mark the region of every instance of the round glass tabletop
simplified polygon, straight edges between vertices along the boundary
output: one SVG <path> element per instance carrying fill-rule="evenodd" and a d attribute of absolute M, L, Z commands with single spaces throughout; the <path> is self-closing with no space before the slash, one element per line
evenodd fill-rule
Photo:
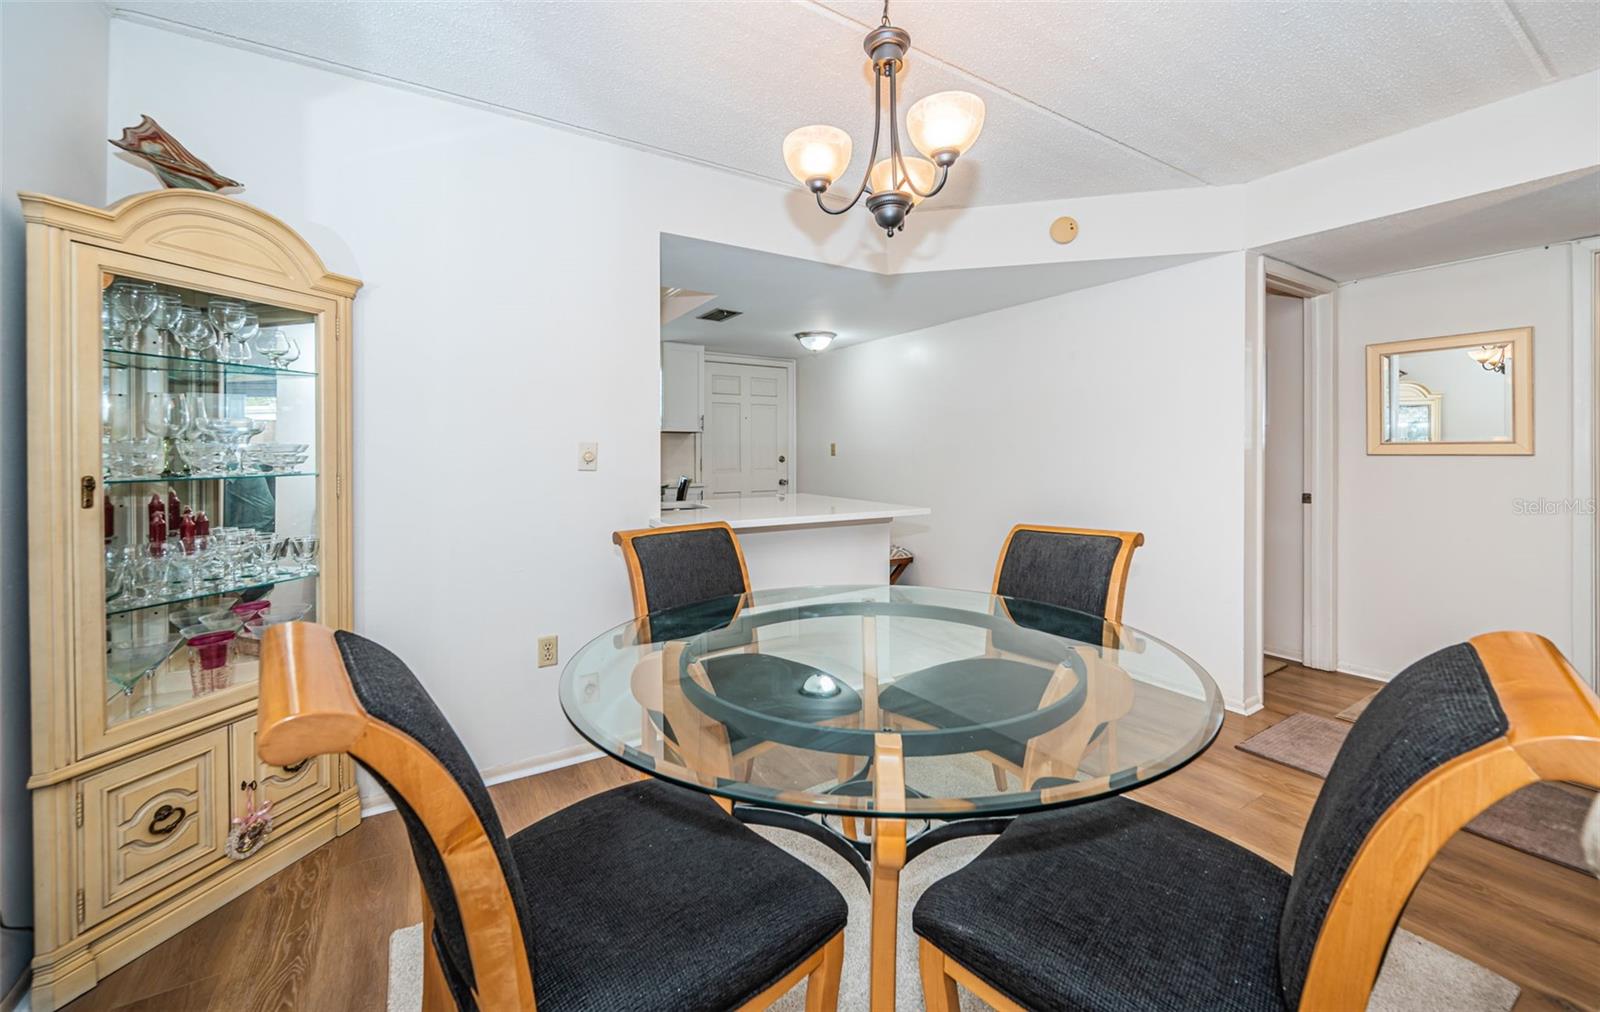
<path fill-rule="evenodd" d="M 619 760 L 654 776 L 743 803 L 789 810 L 859 817 L 956 818 L 1009 815 L 1099 798 L 1141 785 L 1177 769 L 1208 747 L 1221 727 L 1223 708 L 1213 679 L 1181 651 L 1129 627 L 1079 612 L 1024 600 L 929 587 L 803 587 L 713 599 L 622 624 L 585 645 L 568 663 L 559 682 L 562 709 L 582 736 Z"/>

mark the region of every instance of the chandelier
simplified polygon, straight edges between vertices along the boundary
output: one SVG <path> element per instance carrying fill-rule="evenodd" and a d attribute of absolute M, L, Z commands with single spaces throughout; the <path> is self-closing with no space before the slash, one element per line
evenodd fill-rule
<path fill-rule="evenodd" d="M 974 144 L 982 128 L 986 111 L 981 98 L 966 91 L 947 91 L 929 95 L 913 104 L 906 115 L 906 128 L 912 143 L 927 159 L 902 155 L 898 124 L 898 79 L 911 44 L 908 31 L 890 24 L 886 0 L 880 25 L 868 32 L 862 46 L 871 58 L 874 74 L 874 127 L 868 170 L 849 203 L 831 208 L 823 198 L 850 163 L 853 141 L 845 131 L 826 125 L 810 125 L 793 130 L 784 140 L 782 151 L 788 170 L 815 195 L 819 208 L 833 216 L 850 211 L 866 194 L 865 207 L 889 237 L 902 230 L 906 216 L 913 207 L 942 190 L 951 165 Z M 878 160 L 885 80 L 888 93 L 888 157 Z"/>
<path fill-rule="evenodd" d="M 1510 351 L 1509 345 L 1486 345 L 1468 350 L 1468 355 L 1486 371 L 1505 373 L 1505 363 Z"/>

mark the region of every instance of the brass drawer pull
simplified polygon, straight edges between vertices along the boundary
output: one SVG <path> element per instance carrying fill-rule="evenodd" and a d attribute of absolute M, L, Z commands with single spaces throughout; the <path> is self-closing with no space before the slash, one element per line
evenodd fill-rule
<path fill-rule="evenodd" d="M 182 807 L 163 803 L 154 813 L 148 827 L 150 833 L 156 835 L 168 835 L 177 829 L 187 815 L 187 811 Z M 172 821 L 164 825 L 159 825 L 170 817 Z"/>
<path fill-rule="evenodd" d="M 311 757 L 307 757 L 293 764 L 283 767 L 285 773 L 290 775 L 300 772 L 311 761 Z"/>

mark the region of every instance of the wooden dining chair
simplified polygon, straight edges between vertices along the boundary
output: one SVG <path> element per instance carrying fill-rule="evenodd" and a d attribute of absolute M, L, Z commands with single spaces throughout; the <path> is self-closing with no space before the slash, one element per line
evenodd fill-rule
<path fill-rule="evenodd" d="M 621 549 L 629 577 L 635 614 L 643 636 L 654 643 L 682 639 L 726 626 L 737 617 L 743 595 L 750 593 L 748 569 L 735 532 L 724 522 L 707 523 L 615 532 L 612 539 Z M 703 671 L 716 695 L 763 712 L 784 712 L 812 722 L 853 721 L 863 708 L 860 693 L 839 681 L 840 693 L 824 699 L 800 694 L 799 690 L 809 677 L 825 674 L 812 666 L 774 654 L 760 654 L 753 641 L 744 652 L 729 653 L 707 660 Z M 659 698 L 661 692 L 673 690 L 676 679 L 635 679 L 636 692 L 648 693 L 638 701 L 645 709 L 644 748 L 650 752 L 656 732 L 672 740 L 667 701 Z M 754 758 L 774 744 L 728 727 L 727 744 L 742 779 L 748 779 Z M 850 760 L 841 758 L 841 776 Z"/>
<path fill-rule="evenodd" d="M 762 1009 L 806 977 L 808 1011 L 836 1007 L 847 910 L 845 900 L 826 878 L 728 817 L 703 795 L 654 780 L 638 782 L 580 801 L 508 837 L 470 755 L 410 669 L 386 648 L 354 634 L 307 623 L 277 625 L 263 637 L 257 744 L 263 760 L 286 766 L 319 754 L 348 753 L 369 771 L 394 801 L 407 831 L 422 884 L 425 947 L 424 1012 L 450 1007 L 491 1010 Z"/>
<path fill-rule="evenodd" d="M 1144 542 L 1143 533 L 1021 524 L 1009 531 L 997 560 L 991 593 L 1004 599 L 999 605 L 1017 626 L 1114 648 L 1133 552 Z M 1070 690 L 1060 658 L 1039 659 L 1011 649 L 1003 636 L 990 636 L 983 655 L 947 662 L 899 677 L 879 694 L 878 705 L 902 727 L 938 728 L 994 723 L 1048 705 L 1049 696 Z M 1091 691 L 1082 712 L 1055 736 L 1082 739 L 1077 751 L 1103 746 L 1110 765 L 1115 762 L 1117 720 L 1128 712 L 1133 700 L 1131 679 L 1117 665 L 1101 664 L 1092 651 L 1082 651 L 1072 670 L 1087 664 Z M 1071 749 L 1030 750 L 1028 742 L 997 738 L 987 752 L 998 789 L 1005 790 L 1007 770 L 1018 775 L 1026 789 L 1042 775 L 1061 776 L 1075 773 Z M 1030 762 L 1030 753 L 1052 755 L 1050 770 Z"/>
<path fill-rule="evenodd" d="M 1174 816 L 1123 797 L 1017 819 L 974 861 L 927 889 L 913 912 L 929 1012 L 954 1011 L 957 981 L 999 1009 L 1206 1008 L 1332 1012 L 1365 1009 L 1393 931 L 1413 890 L 1436 853 L 1466 823 L 1512 792 L 1541 780 L 1565 780 L 1600 788 L 1600 702 L 1550 642 L 1532 633 L 1500 632 L 1446 648 L 1411 665 L 1375 696 L 1342 745 L 1304 828 L 1292 876 L 1244 848 Z"/>

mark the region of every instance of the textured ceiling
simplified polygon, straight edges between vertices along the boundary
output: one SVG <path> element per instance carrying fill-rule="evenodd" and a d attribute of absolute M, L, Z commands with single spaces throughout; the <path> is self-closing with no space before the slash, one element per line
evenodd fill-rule
<path fill-rule="evenodd" d="M 913 49 L 905 81 L 907 100 L 955 87 L 980 93 L 989 109 L 984 134 L 939 199 L 943 208 L 1244 181 L 1600 66 L 1600 2 L 1262 2 L 1028 3 L 963 0 L 898 0 L 892 19 L 912 33 Z M 240 3 L 206 1 L 115 3 L 115 9 L 483 102 L 787 184 L 780 141 L 793 126 L 826 121 L 849 130 L 859 147 L 846 182 L 858 180 L 870 139 L 871 83 L 859 38 L 881 9 L 871 2 L 710 2 L 404 3 L 394 2 Z"/>
<path fill-rule="evenodd" d="M 1261 250 L 1268 255 L 1338 281 L 1351 281 L 1424 266 L 1487 255 L 1600 234 L 1600 170 L 1587 170 L 1560 177 L 1474 196 L 1399 215 L 1380 218 L 1276 244 Z"/>
<path fill-rule="evenodd" d="M 886 275 L 672 235 L 661 236 L 661 285 L 715 294 L 709 302 L 661 327 L 663 340 L 701 344 L 719 351 L 788 358 L 806 354 L 792 335 L 800 330 L 834 330 L 839 336 L 835 347 L 852 345 L 1175 266 L 1199 257 L 1169 256 Z M 695 318 L 713 307 L 739 310 L 743 314 L 719 324 Z"/>

